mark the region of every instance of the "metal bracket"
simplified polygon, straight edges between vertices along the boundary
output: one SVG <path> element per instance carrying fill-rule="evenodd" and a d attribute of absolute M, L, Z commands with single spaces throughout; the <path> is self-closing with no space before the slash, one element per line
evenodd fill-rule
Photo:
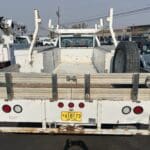
<path fill-rule="evenodd" d="M 73 86 L 72 88 L 73 85 L 73 82 L 76 82 L 77 85 L 77 77 L 75 76 L 68 76 L 70 75 L 66 76 L 66 81 L 70 82 L 71 84 L 71 89 L 70 87 L 71 92 L 70 90 L 71 94 L 71 100 L 72 98 L 72 93 L 73 95 L 72 91 Z"/>
<path fill-rule="evenodd" d="M 14 96 L 13 87 L 12 81 L 12 77 L 11 73 L 5 73 L 6 89 L 7 93 L 7 98 L 8 100 L 12 100 Z"/>
<path fill-rule="evenodd" d="M 66 80 L 69 81 L 77 82 L 77 80 L 76 76 L 68 76 L 70 75 L 66 76 Z"/>
<path fill-rule="evenodd" d="M 131 97 L 132 101 L 137 101 L 138 99 L 138 95 L 139 81 L 139 73 L 135 73 L 134 75 L 133 73 L 132 80 L 132 86 Z"/>
<path fill-rule="evenodd" d="M 85 74 L 84 78 L 85 80 L 85 86 L 84 84 L 85 90 L 85 100 L 90 100 L 90 74 Z"/>
<path fill-rule="evenodd" d="M 57 100 L 58 98 L 58 89 L 57 78 L 57 74 L 52 74 L 52 98 L 53 100 Z"/>

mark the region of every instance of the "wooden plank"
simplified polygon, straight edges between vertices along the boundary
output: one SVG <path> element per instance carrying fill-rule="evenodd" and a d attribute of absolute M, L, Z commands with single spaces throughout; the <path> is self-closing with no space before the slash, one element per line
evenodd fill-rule
<path fill-rule="evenodd" d="M 94 99 L 109 99 L 113 98 L 116 99 L 131 100 L 131 97 L 130 97 L 132 89 L 128 88 L 119 88 L 121 89 L 117 88 L 118 89 L 112 88 L 107 88 L 109 89 L 105 88 L 106 89 L 102 88 L 101 89 L 99 88 L 100 89 L 94 88 L 92 88 L 91 91 L 91 97 Z M 138 98 L 139 99 L 145 100 L 149 100 L 150 98 L 150 89 L 144 88 L 143 89 L 139 89 Z"/>
<path fill-rule="evenodd" d="M 132 82 L 132 75 L 134 74 L 130 73 L 131 74 L 126 73 L 122 74 L 116 73 L 112 73 L 110 74 L 105 74 L 91 75 L 91 83 L 106 84 L 110 83 L 115 84 L 123 84 L 121 83 L 126 84 L 131 84 Z M 149 73 L 144 73 L 140 74 L 140 79 L 139 83 L 142 84 L 144 84 L 145 80 L 146 77 L 150 75 Z"/>
<path fill-rule="evenodd" d="M 132 75 L 134 74 L 98 74 L 96 75 L 91 75 L 90 82 L 91 82 L 90 87 L 90 98 L 93 99 L 122 99 L 124 100 L 131 99 L 130 94 L 131 96 L 131 87 L 133 86 L 127 86 L 126 88 L 120 84 L 132 84 Z M 15 99 L 25 98 L 30 99 L 52 99 L 52 75 L 48 74 L 34 74 L 12 73 L 13 80 L 14 96 Z M 85 99 L 84 79 L 84 75 L 77 75 L 76 78 L 76 82 L 66 80 L 66 75 L 58 75 L 58 99 Z M 5 75 L 4 73 L 0 73 L 0 98 L 7 98 L 5 84 Z M 146 100 L 150 100 L 150 89 L 141 87 L 139 90 L 139 94 L 138 95 L 139 99 Z M 150 76 L 149 72 L 145 74 L 140 74 L 139 84 L 145 84 L 145 80 L 147 76 Z M 118 85 L 116 84 L 121 85 L 118 87 L 113 85 Z"/>
<path fill-rule="evenodd" d="M 109 83 L 116 84 L 123 84 L 121 83 L 127 84 L 131 84 L 132 82 L 132 74 L 98 74 L 96 75 L 91 75 L 91 83 L 104 84 L 111 84 Z M 51 79 L 50 81 L 51 75 L 49 74 L 28 74 L 16 73 L 12 73 L 13 81 L 13 82 L 18 83 L 24 83 L 28 82 L 35 83 L 51 83 Z M 58 75 L 58 83 L 70 83 L 66 81 L 66 76 L 64 75 Z M 150 75 L 149 73 L 145 74 L 140 74 L 140 79 L 139 83 L 142 84 L 146 83 L 145 82 L 145 78 Z M 81 85 L 84 81 L 84 76 L 78 75 L 77 76 L 77 83 L 81 83 Z M 0 82 L 4 81 L 4 74 L 0 73 Z"/>
<path fill-rule="evenodd" d="M 122 87 L 122 89 L 102 88 L 91 88 L 91 99 L 116 99 L 129 100 L 132 98 L 130 97 L 131 91 L 132 89 L 125 88 L 124 90 Z M 26 98 L 31 99 L 29 98 L 42 99 L 52 99 L 52 89 L 46 88 L 14 88 L 14 98 L 18 98 L 16 99 L 22 98 Z M 71 89 L 65 88 L 59 88 L 58 91 L 58 99 L 84 99 L 84 88 L 75 88 Z M 138 95 L 139 99 L 144 100 L 149 100 L 150 98 L 150 89 L 146 89 L 148 88 L 144 89 L 139 89 L 139 93 Z M 0 88 L 0 92 L 2 92 L 4 97 L 5 96 L 7 96 L 3 93 L 6 91 L 4 91 L 5 89 Z"/>
<path fill-rule="evenodd" d="M 17 99 L 21 98 L 24 99 L 35 99 L 33 98 L 38 99 L 50 99 L 52 96 L 52 90 L 49 88 L 14 88 L 14 98 Z"/>
<path fill-rule="evenodd" d="M 0 87 L 0 98 L 6 99 L 7 98 L 7 94 L 6 89 L 5 87 Z"/>

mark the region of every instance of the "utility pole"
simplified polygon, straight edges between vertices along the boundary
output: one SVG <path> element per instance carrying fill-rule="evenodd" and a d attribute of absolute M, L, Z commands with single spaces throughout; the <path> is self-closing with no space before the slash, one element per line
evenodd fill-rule
<path fill-rule="evenodd" d="M 56 13 L 58 20 L 57 24 L 60 25 L 60 10 L 59 5 L 57 10 Z"/>

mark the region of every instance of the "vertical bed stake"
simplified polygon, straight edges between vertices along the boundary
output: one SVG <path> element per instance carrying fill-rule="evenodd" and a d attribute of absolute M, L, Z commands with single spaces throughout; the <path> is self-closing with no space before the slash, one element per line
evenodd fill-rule
<path fill-rule="evenodd" d="M 84 78 L 85 82 L 84 85 L 85 83 L 84 87 L 85 85 L 85 100 L 90 100 L 90 74 L 85 74 Z"/>
<path fill-rule="evenodd" d="M 7 95 L 7 99 L 10 100 L 12 100 L 14 96 L 13 87 L 12 81 L 12 77 L 11 73 L 5 73 L 6 89 Z"/>
<path fill-rule="evenodd" d="M 58 89 L 57 78 L 57 74 L 52 74 L 52 98 L 53 100 L 57 100 L 58 98 Z"/>
<path fill-rule="evenodd" d="M 132 77 L 132 85 L 131 98 L 132 101 L 137 101 L 138 99 L 138 95 L 139 81 L 139 73 L 134 73 Z"/>

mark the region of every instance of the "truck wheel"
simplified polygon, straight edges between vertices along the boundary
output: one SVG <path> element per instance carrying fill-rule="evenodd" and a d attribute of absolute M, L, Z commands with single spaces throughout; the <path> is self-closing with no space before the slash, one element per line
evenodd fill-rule
<path fill-rule="evenodd" d="M 128 42 L 129 41 L 125 42 L 120 42 L 117 47 L 115 51 L 115 52 L 113 60 L 112 72 L 115 73 L 123 73 L 128 72 L 126 73 L 133 72 L 139 72 L 140 70 L 140 57 L 139 50 L 136 44 L 137 43 L 132 42 Z"/>

